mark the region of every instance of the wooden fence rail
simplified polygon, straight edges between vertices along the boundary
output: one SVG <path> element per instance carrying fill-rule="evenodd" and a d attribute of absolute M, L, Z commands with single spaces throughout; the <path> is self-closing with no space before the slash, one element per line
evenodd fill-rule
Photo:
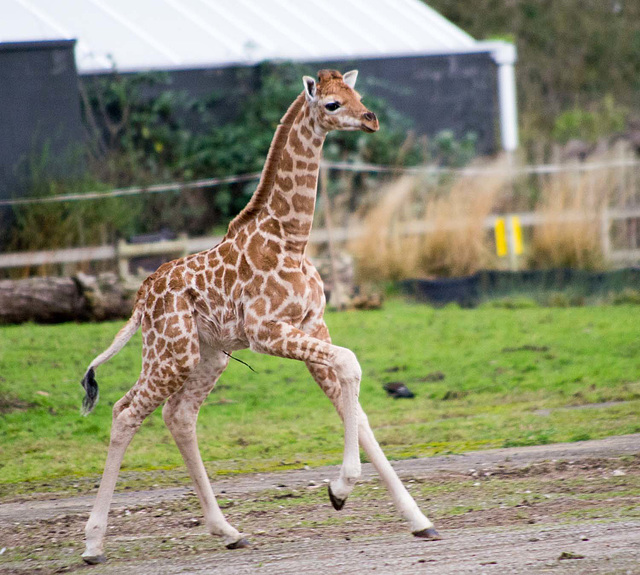
<path fill-rule="evenodd" d="M 0 254 L 0 268 L 10 268 L 33 267 L 54 264 L 69 264 L 83 262 L 112 260 L 117 262 L 119 274 L 124 280 L 130 276 L 129 262 L 132 258 L 157 255 L 180 256 L 205 250 L 221 242 L 222 236 L 217 236 L 190 238 L 182 234 L 175 240 L 165 240 L 151 243 L 131 244 L 121 240 L 116 246 L 108 245 L 40 251 L 6 253 Z M 614 221 L 640 219 L 640 207 L 632 208 L 605 209 L 600 215 L 602 251 L 606 261 L 615 266 L 640 263 L 640 248 L 613 249 L 611 238 L 611 228 Z M 488 217 L 483 224 L 488 230 L 495 229 L 498 218 L 509 220 L 515 216 L 523 227 L 532 227 L 553 222 L 573 222 L 583 220 L 588 216 L 581 212 L 563 212 L 552 218 L 538 213 L 530 212 Z M 333 241 L 343 243 L 359 237 L 365 232 L 363 226 L 354 226 L 347 228 L 339 228 L 332 231 Z M 428 233 L 434 229 L 433 225 L 423 221 L 415 221 L 406 223 L 402 232 L 407 235 L 420 235 Z M 323 244 L 328 242 L 329 234 L 326 229 L 317 229 L 312 231 L 310 242 L 314 244 Z M 508 244 L 513 245 L 514 226 L 507 226 Z M 452 220 L 447 227 L 454 229 L 462 224 Z M 514 257 L 510 267 L 514 267 Z"/>

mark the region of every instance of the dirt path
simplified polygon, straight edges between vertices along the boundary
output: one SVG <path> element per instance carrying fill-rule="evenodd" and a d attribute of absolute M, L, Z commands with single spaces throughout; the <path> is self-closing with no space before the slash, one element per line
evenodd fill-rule
<path fill-rule="evenodd" d="M 46 500 L 42 494 L 0 505 L 0 573 L 59 573 L 90 569 L 92 574 L 218 573 L 222 574 L 263 573 L 283 574 L 314 573 L 431 573 L 446 574 L 565 573 L 640 574 L 640 434 L 587 442 L 495 450 L 398 462 L 393 465 L 446 538 L 438 543 L 415 540 L 396 516 L 370 465 L 365 465 L 363 483 L 340 514 L 332 510 L 326 499 L 325 481 L 336 473 L 336 467 L 242 476 L 214 481 L 228 519 L 250 535 L 255 547 L 247 551 L 228 552 L 206 534 L 195 497 L 188 487 L 119 493 L 115 497 L 107 544 L 110 563 L 92 568 L 83 566 L 78 557 L 82 549 L 82 532 L 94 495 Z"/>

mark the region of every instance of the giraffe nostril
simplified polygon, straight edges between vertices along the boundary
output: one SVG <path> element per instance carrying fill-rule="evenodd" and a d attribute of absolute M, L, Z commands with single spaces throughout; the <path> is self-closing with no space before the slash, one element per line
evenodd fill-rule
<path fill-rule="evenodd" d="M 374 113 L 370 112 L 367 112 L 363 114 L 363 118 L 368 121 L 374 121 L 376 120 L 376 116 Z"/>

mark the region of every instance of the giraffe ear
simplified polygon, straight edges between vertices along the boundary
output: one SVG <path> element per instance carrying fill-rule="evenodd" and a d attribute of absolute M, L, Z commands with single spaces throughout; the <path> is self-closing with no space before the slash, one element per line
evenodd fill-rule
<path fill-rule="evenodd" d="M 354 89 L 355 87 L 356 81 L 358 74 L 358 70 L 353 70 L 346 72 L 343 76 L 343 80 L 345 84 L 347 84 L 350 88 Z"/>
<path fill-rule="evenodd" d="M 303 83 L 305 91 L 305 95 L 308 102 L 312 102 L 316 100 L 317 96 L 317 89 L 315 80 L 309 76 L 303 76 Z"/>

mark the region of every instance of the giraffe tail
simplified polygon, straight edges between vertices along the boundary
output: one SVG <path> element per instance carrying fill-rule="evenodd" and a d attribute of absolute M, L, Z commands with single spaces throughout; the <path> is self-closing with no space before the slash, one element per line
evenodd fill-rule
<path fill-rule="evenodd" d="M 118 353 L 137 331 L 142 321 L 143 309 L 143 305 L 141 305 L 141 298 L 137 299 L 132 316 L 118 333 L 109 347 L 92 361 L 80 383 L 85 390 L 85 396 L 82 403 L 81 413 L 85 416 L 92 412 L 99 398 L 99 391 L 97 382 L 95 378 L 95 369 L 100 365 L 106 362 Z"/>

